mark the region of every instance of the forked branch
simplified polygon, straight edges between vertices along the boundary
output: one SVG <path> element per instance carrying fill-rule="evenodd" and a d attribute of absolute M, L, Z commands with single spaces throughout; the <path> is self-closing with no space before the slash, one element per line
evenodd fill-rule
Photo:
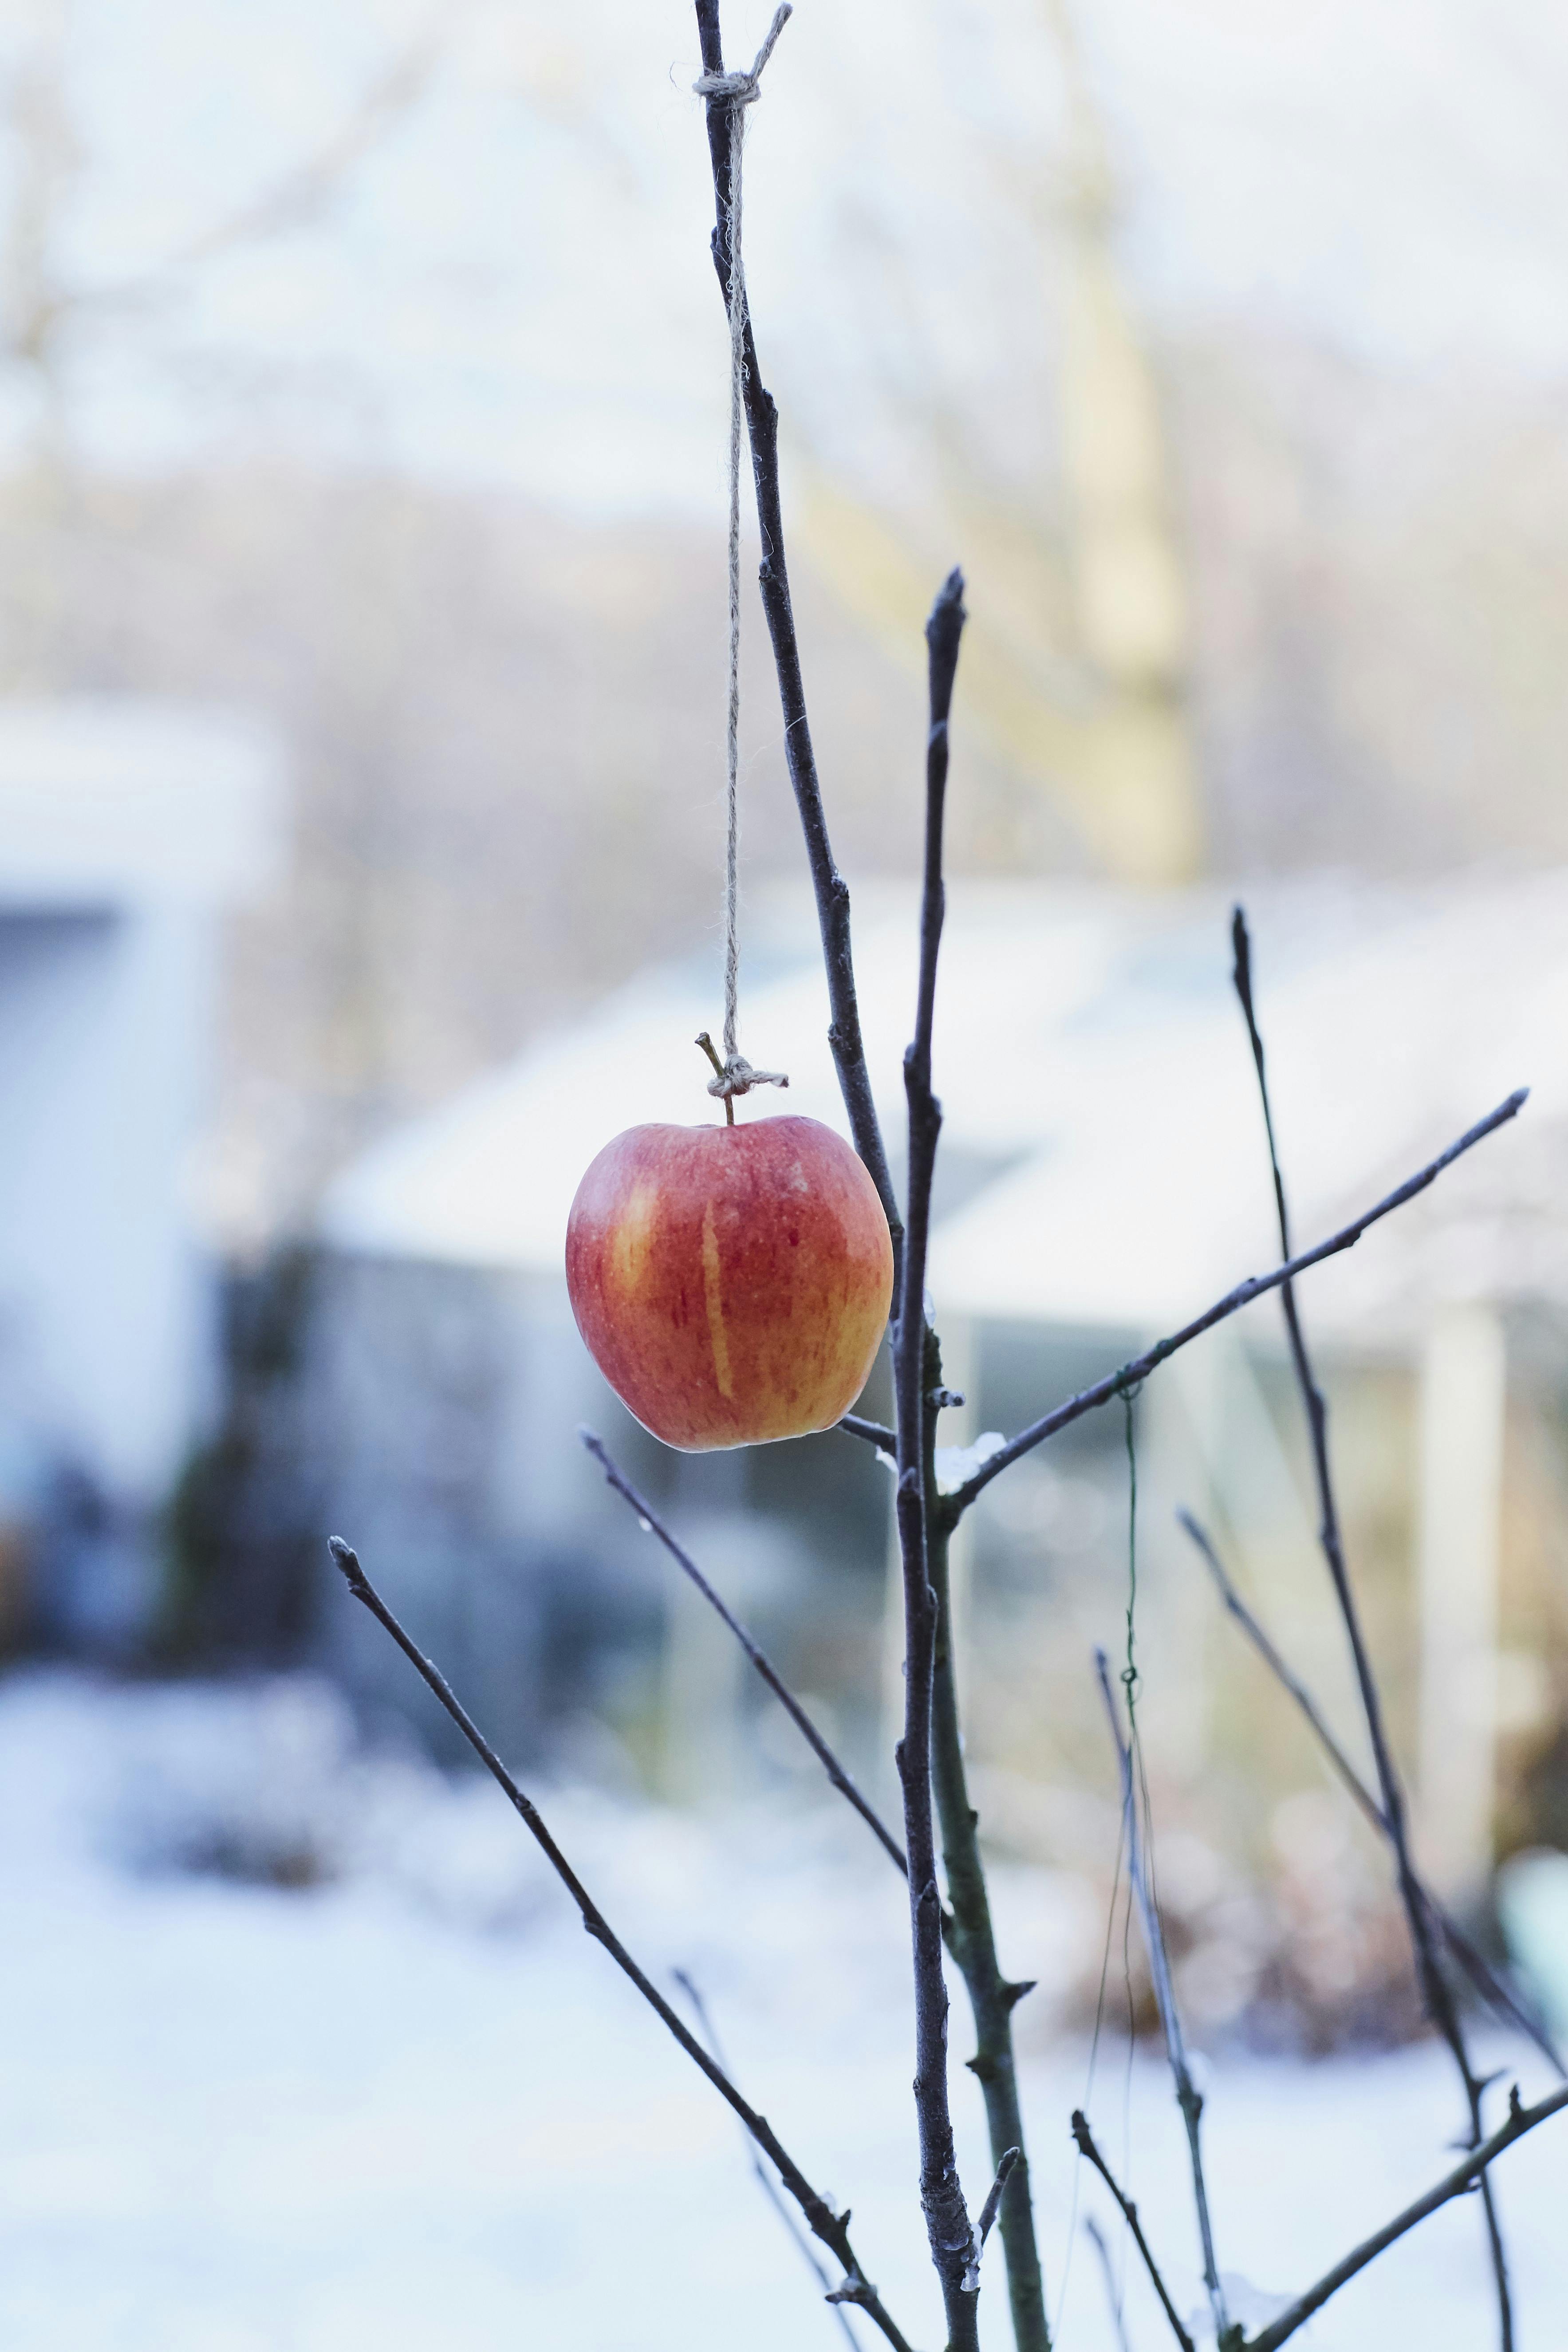
<path fill-rule="evenodd" d="M 1346 1634 L 1374 1762 L 1385 1832 L 1394 1858 L 1396 1882 L 1405 1915 L 1425 2009 L 1432 2024 L 1448 2045 L 1464 2087 L 1473 2146 L 1480 2141 L 1482 2084 L 1470 2061 L 1464 2029 L 1440 1959 L 1424 1889 L 1414 1866 L 1408 1837 L 1405 1794 L 1386 1729 L 1382 1700 L 1347 1564 L 1329 1448 L 1327 1402 L 1314 1374 L 1291 1281 L 1279 1286 L 1291 1356 L 1307 1422 L 1319 1511 L 1319 1540 Z M 1249 938 L 1243 909 L 1237 905 L 1233 915 L 1234 985 L 1245 1019 L 1255 1066 L 1276 1202 L 1281 1252 L 1289 1258 L 1289 1222 L 1270 1103 L 1264 1046 L 1254 1004 Z M 1479 2185 L 1498 2302 L 1500 2352 L 1512 2352 L 1513 2328 L 1507 2258 L 1490 2184 L 1483 2170 Z"/>
<path fill-rule="evenodd" d="M 1179 1349 L 1267 1293 L 1281 1287 L 1310 1268 L 1354 1245 L 1371 1226 L 1426 1190 L 1451 1163 L 1516 1116 L 1528 1097 L 1529 1088 L 1520 1088 L 1427 1165 L 1353 1222 L 1310 1250 L 1286 1261 L 1263 1276 L 1249 1277 L 1189 1323 L 1026 1428 L 985 1461 L 966 1483 L 944 1499 L 944 1515 L 952 1525 L 993 1479 L 1029 1451 L 1085 1414 L 1135 1388 Z M 871 1436 L 869 1427 L 851 1433 Z"/>
<path fill-rule="evenodd" d="M 774 2167 L 814 2234 L 833 2252 L 847 2275 L 836 2292 L 839 2300 L 858 2303 L 898 2352 L 911 2350 L 860 2269 L 848 2238 L 847 2223 L 816 2190 L 779 2141 L 765 2118 L 749 2105 L 715 2059 L 696 2038 L 619 1939 L 560 1849 L 539 1811 L 508 1771 L 432 1662 L 422 1654 L 368 1579 L 351 1546 L 334 1536 L 328 1547 L 353 1595 L 374 1616 L 404 1653 L 505 1794 L 576 1904 L 585 1931 L 597 1941 L 635 1986 L 682 2048 L 718 2091 Z"/>
<path fill-rule="evenodd" d="M 1225 1607 L 1309 1724 L 1331 1768 L 1370 1825 L 1386 1838 L 1390 1830 L 1384 1811 L 1333 1735 L 1310 1691 L 1283 1657 L 1265 1629 L 1240 1596 L 1221 1560 L 1211 1538 L 1191 1513 L 1181 1509 L 1176 1517 L 1208 1568 Z M 1568 2073 L 1550 2036 L 1472 1943 L 1423 1881 L 1419 1883 L 1420 1895 L 1435 1929 L 1480 1998 L 1533 2042 L 1561 2077 Z"/>
<path fill-rule="evenodd" d="M 1511 2095 L 1508 2119 L 1497 2131 L 1473 2149 L 1437 2183 L 1352 2251 L 1285 2310 L 1241 2346 L 1240 2352 L 1276 2352 L 1347 2283 L 1423 2220 L 1485 2179 L 1488 2167 L 1518 2140 L 1568 2105 L 1568 2085 L 1562 2086 L 1530 2107 L 1521 2106 L 1516 2088 Z"/>

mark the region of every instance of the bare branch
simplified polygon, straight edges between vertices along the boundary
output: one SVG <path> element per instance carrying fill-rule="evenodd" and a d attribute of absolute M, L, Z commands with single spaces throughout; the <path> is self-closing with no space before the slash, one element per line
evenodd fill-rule
<path fill-rule="evenodd" d="M 816 2278 L 826 2300 L 833 2306 L 832 2315 L 847 2343 L 858 2350 L 857 2337 L 833 2290 L 831 2278 L 815 2254 L 809 2238 L 802 2231 L 789 2206 L 782 2197 L 776 2182 L 754 2147 L 748 2142 L 747 2155 L 752 2173 L 784 2229 Z M 728 2074 L 728 2066 L 720 2040 L 700 1988 L 686 1969 L 675 1969 L 671 1975 L 689 2000 L 712 2055 Z"/>
<path fill-rule="evenodd" d="M 1087 2118 L 1081 2110 L 1074 2110 L 1071 2120 L 1072 2133 L 1080 2151 L 1103 2179 L 1123 2216 L 1171 2327 L 1183 2352 L 1195 2352 L 1194 2342 L 1182 2322 L 1142 2230 L 1136 2204 L 1123 2193 L 1094 2141 Z"/>
<path fill-rule="evenodd" d="M 351 1546 L 334 1536 L 328 1547 L 352 1593 L 379 1622 L 406 1656 L 500 1786 L 577 1905 L 584 1927 L 635 1985 L 679 2044 L 731 2106 L 754 2141 L 773 2163 L 812 2231 L 837 2257 L 847 2275 L 839 2294 L 859 2302 L 897 2352 L 910 2352 L 910 2347 L 861 2272 L 849 2241 L 845 2217 L 837 2214 L 806 2179 L 763 2118 L 741 2095 L 719 2063 L 699 2042 L 619 1940 L 554 1841 L 540 1812 L 514 1780 L 432 1662 L 422 1654 L 369 1580 Z"/>
<path fill-rule="evenodd" d="M 922 1465 L 926 1500 L 927 1571 L 938 1609 L 932 1680 L 931 1774 L 941 1829 L 949 1904 L 947 1945 L 963 1977 L 975 2026 L 976 2048 L 967 2063 L 982 2087 L 993 2163 L 999 2166 L 1008 2148 L 1026 2146 L 1013 2032 L 1013 2010 L 1032 1988 L 1029 1980 L 1010 1980 L 1001 1969 L 979 1839 L 979 1815 L 971 1797 L 959 1706 L 950 1571 L 951 1532 L 942 1518 L 934 1457 L 937 1415 L 951 1391 L 938 1384 L 928 1386 Z M 1021 2153 L 1005 2184 L 999 2220 L 1016 2352 L 1049 2352 L 1050 2336 L 1026 2159 Z M 934 1338 L 928 1352 L 928 1371 L 941 1369 Z"/>
<path fill-rule="evenodd" d="M 949 709 L 963 614 L 961 575 L 955 571 L 944 584 L 929 621 L 931 722 L 928 740 L 926 835 L 915 1037 L 903 1058 L 909 1135 L 907 1226 L 892 1347 L 898 1435 L 896 1513 L 903 1576 L 905 1616 L 905 1724 L 897 1754 L 903 1800 L 910 1886 L 916 2026 L 915 2097 L 921 2155 L 921 2193 L 932 2259 L 942 2281 L 951 2352 L 978 2352 L 975 2291 L 969 2284 L 973 2235 L 956 2166 L 947 2078 L 947 2013 L 932 1812 L 931 1719 L 938 1605 L 930 1578 L 925 1461 L 932 1339 L 924 1311 L 924 1286 L 932 1179 L 942 1112 L 931 1089 L 931 1045 L 936 971 L 943 911 L 942 860 Z"/>
<path fill-rule="evenodd" d="M 907 1876 L 907 1862 L 902 1849 L 836 1757 L 833 1750 L 744 1626 L 739 1622 L 655 1510 L 618 1469 L 600 1438 L 584 1427 L 577 1433 L 585 1449 L 598 1463 L 610 1486 L 618 1493 L 652 1533 L 732 1633 L 764 1684 L 772 1691 L 822 1765 L 830 1782 L 860 1815 L 900 1873 Z"/>
<path fill-rule="evenodd" d="M 959 1718 L 949 1595 L 947 1528 L 935 1477 L 934 1444 L 937 1413 L 963 1398 L 940 1381 L 940 1345 L 929 1330 L 923 1340 L 924 1412 L 920 1461 L 924 1491 L 926 1576 L 937 1608 L 932 1664 L 931 1769 L 951 1903 L 943 1921 L 944 1938 L 963 1974 L 975 2023 L 977 2049 L 968 2063 L 982 2085 L 994 2163 L 1025 2140 L 1013 2046 L 1012 2012 L 1033 1983 L 1008 1979 L 1000 1969 L 978 1837 L 978 1816 L 971 1801 Z M 1021 2154 L 1005 2180 L 1001 2221 L 1016 2352 L 1048 2352 L 1050 2338 L 1033 2215 L 1027 2163 Z M 921 928 L 932 990 L 941 907 L 940 831 L 933 835 L 939 856 L 926 896 L 934 921 Z M 850 1415 L 838 1425 L 896 1457 L 895 1433 Z M 933 688 L 943 708 L 952 687 L 947 665 L 957 650 L 954 607 L 950 604 L 945 625 L 953 636 L 941 650 L 942 672 Z M 946 719 L 932 724 L 931 752 L 939 762 L 937 793 L 945 786 Z M 928 829 L 928 870 L 933 838 Z"/>
<path fill-rule="evenodd" d="M 759 578 L 781 698 L 786 761 L 805 839 L 818 919 L 830 1004 L 828 1039 L 857 1150 L 873 1179 L 888 1218 L 895 1260 L 895 1298 L 902 1244 L 902 1227 L 867 1067 L 853 969 L 849 894 L 833 856 L 812 745 L 786 565 L 779 482 L 776 406 L 763 383 L 750 318 L 744 324 L 745 365 L 744 393 L 762 551 Z M 716 207 L 711 252 L 728 309 L 731 274 L 729 241 L 730 124 L 723 99 L 707 100 L 707 123 Z M 718 0 L 694 0 L 705 79 L 724 74 Z"/>
<path fill-rule="evenodd" d="M 1529 1088 L 1520 1088 L 1427 1165 L 1356 1220 L 1309 1251 L 1275 1267 L 1267 1275 L 1247 1278 L 1194 1320 L 1031 1424 L 989 1458 L 966 1483 L 945 1499 L 945 1517 L 953 1524 L 987 1485 L 1018 1458 L 1086 1413 L 1136 1387 L 1180 1349 L 1267 1293 L 1289 1284 L 1302 1272 L 1354 1245 L 1371 1226 L 1426 1190 L 1451 1163 L 1517 1115 L 1528 1097 Z"/>
<path fill-rule="evenodd" d="M 1310 2288 L 1241 2347 L 1241 2352 L 1277 2352 L 1339 2289 L 1423 2220 L 1485 2178 L 1488 2168 L 1505 2149 L 1568 2105 L 1568 2085 L 1563 2085 L 1529 2108 L 1521 2105 L 1517 2087 L 1511 2092 L 1509 2119 L 1428 2190 L 1350 2252 Z"/>
<path fill-rule="evenodd" d="M 895 1433 L 880 1424 L 854 1414 L 847 1414 L 835 1425 L 841 1431 L 872 1444 L 890 1457 L 896 1457 L 897 1441 Z"/>
<path fill-rule="evenodd" d="M 1346 1561 L 1329 1451 L 1327 1402 L 1314 1375 L 1290 1280 L 1280 1285 L 1282 1305 L 1296 1377 L 1307 1417 L 1320 1515 L 1319 1538 L 1348 1640 L 1375 1766 L 1385 1830 L 1393 1853 L 1425 2007 L 1431 2022 L 1448 2045 L 1464 2086 L 1473 2146 L 1481 2140 L 1481 2083 L 1470 2063 L 1464 2031 L 1437 1954 L 1431 1922 L 1409 1848 L 1404 1791 L 1385 1727 L 1381 1698 Z M 1282 1254 L 1290 1256 L 1289 1223 L 1271 1113 L 1263 1043 L 1254 1010 L 1250 945 L 1244 912 L 1239 904 L 1233 912 L 1234 984 L 1245 1018 L 1257 1075 L 1273 1181 Z M 1501 2352 L 1512 2352 L 1513 2330 L 1507 2260 L 1490 2185 L 1483 2174 L 1480 2188 L 1497 2294 Z"/>
<path fill-rule="evenodd" d="M 1104 1650 L 1097 1648 L 1094 1654 L 1098 1677 L 1120 1764 L 1130 1875 L 1140 1915 L 1178 2103 L 1185 2127 L 1207 2286 L 1220 2352 L 1226 2352 L 1229 2323 L 1215 2252 L 1201 2147 L 1202 2095 L 1193 2081 L 1170 1972 L 1163 1925 L 1144 1859 L 1131 1747 L 1123 1736 Z"/>
<path fill-rule="evenodd" d="M 858 1151 L 872 1175 L 887 1214 L 893 1245 L 895 1312 L 905 1295 L 904 1235 L 865 1062 L 852 961 L 848 893 L 833 860 L 813 755 L 785 566 L 779 492 L 776 410 L 763 383 L 749 318 L 743 323 L 745 397 L 762 547 L 760 583 L 781 694 L 786 754 L 813 880 L 830 1000 L 829 1041 Z M 1007 2191 L 1002 2222 L 1014 2315 L 1021 2352 L 1043 2352 L 1048 2345 L 1025 2169 L 1021 2167 Z M 939 884 L 941 793 L 945 784 L 947 711 L 963 617 L 956 574 L 928 630 L 931 658 L 931 731 L 928 751 L 928 820 L 933 810 Z M 906 1782 L 906 1839 L 911 1863 L 912 1928 L 919 1959 L 917 2003 L 926 2002 L 925 2028 L 946 2017 L 939 1953 L 926 1933 L 932 1922 L 947 1932 L 934 1881 L 908 1836 L 909 1788 Z M 710 103 L 707 121 L 717 211 L 712 255 L 727 304 L 733 289 L 728 225 L 731 141 L 721 108 Z M 931 1533 L 931 1494 L 896 1499 L 905 1565 L 907 1620 L 931 1608 L 931 1564 L 922 1539 L 919 1577 L 911 1571 L 912 1511 L 924 1512 L 924 1536 Z M 1025 1988 L 1003 1985 L 998 1976 L 994 2001 L 1005 2059 L 985 2089 L 994 2156 L 998 2125 L 1012 2099 L 1007 2011 Z M 718 0 L 696 0 L 705 79 L 723 73 Z M 916 1714 L 927 1718 L 917 1745 L 906 1718 L 905 1770 L 919 1771 L 929 1821 L 930 1696 L 916 1691 Z M 879 1442 L 902 1470 L 921 1454 L 918 1418 L 901 1444 L 889 1431 Z M 974 2320 L 949 2301 L 955 2346 L 969 2341 Z M 982 2052 L 998 2037 L 986 2010 L 976 2008 Z M 958 2259 L 957 2232 L 943 2224 L 941 2232 L 953 2242 L 938 2264 Z M 1039 2314 L 1037 2331 L 1025 2325 L 1031 2298 Z M 920 1352 L 929 1343 L 922 1311 L 918 1317 Z M 872 1426 L 851 1417 L 851 1433 L 867 1434 Z M 935 953 L 931 926 L 923 924 L 922 952 L 928 944 Z M 1001 2143 L 1021 2142 L 1021 2123 Z M 911 1205 L 921 1189 L 911 1170 Z M 917 1667 L 917 1651 L 909 1650 L 909 1672 Z M 916 1346 L 916 1327 L 909 1325 L 909 1345 Z"/>
<path fill-rule="evenodd" d="M 1021 2158 L 1022 2150 L 1013 2147 L 1004 2152 L 991 2189 L 982 2208 L 976 2227 L 976 2235 L 979 2247 L 983 2250 L 994 2221 L 1006 2184 Z"/>
<path fill-rule="evenodd" d="M 1305 1717 L 1339 1779 L 1371 1825 L 1385 1837 L 1389 1833 L 1386 1815 L 1332 1734 L 1310 1690 L 1285 1661 L 1274 1643 L 1236 1590 L 1211 1539 L 1192 1514 L 1184 1509 L 1176 1517 L 1209 1569 L 1224 1605 Z M 1423 1881 L 1418 1882 L 1420 1895 L 1434 1927 L 1480 1998 L 1533 2042 L 1562 2077 L 1568 2072 L 1548 2033 L 1473 1944 Z"/>
<path fill-rule="evenodd" d="M 1131 2352 L 1122 2312 L 1122 2300 L 1106 2237 L 1093 2215 L 1085 2218 L 1084 2230 L 1096 2250 L 1116 2337 L 1118 2352 Z"/>

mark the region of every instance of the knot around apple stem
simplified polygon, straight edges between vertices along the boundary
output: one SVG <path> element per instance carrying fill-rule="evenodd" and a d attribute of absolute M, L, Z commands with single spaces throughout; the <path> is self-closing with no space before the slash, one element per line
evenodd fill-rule
<path fill-rule="evenodd" d="M 694 1041 L 706 1054 L 716 1074 L 706 1088 L 710 1096 L 724 1099 L 727 1124 L 734 1125 L 733 1097 L 745 1095 L 753 1087 L 763 1085 L 788 1087 L 789 1080 L 785 1074 L 757 1070 L 737 1051 L 721 1059 L 708 1032 L 704 1031 Z"/>

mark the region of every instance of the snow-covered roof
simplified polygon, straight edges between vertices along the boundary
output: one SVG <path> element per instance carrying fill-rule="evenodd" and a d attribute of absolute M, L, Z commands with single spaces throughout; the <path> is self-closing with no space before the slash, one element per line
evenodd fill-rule
<path fill-rule="evenodd" d="M 931 1285 L 945 1312 L 1137 1329 L 1164 1327 L 1276 1257 L 1272 1203 L 1250 1056 L 1229 983 L 1228 898 L 1213 889 L 1161 898 L 1100 889 L 958 881 L 951 887 L 934 1054 L 955 1204 L 933 1234 Z M 1251 893 L 1258 1000 L 1299 1246 L 1321 1236 L 1410 1172 L 1522 1082 L 1535 1090 L 1522 1120 L 1484 1146 L 1419 1203 L 1313 1282 L 1352 1321 L 1389 1316 L 1414 1288 L 1568 1296 L 1568 1216 L 1559 1219 L 1557 1167 L 1568 1132 L 1568 871 L 1397 891 L 1323 879 Z M 566 1216 L 581 1172 L 613 1131 L 644 1120 L 698 1121 L 717 1115 L 691 1037 L 716 1019 L 706 975 L 673 967 L 640 978 L 590 1017 L 376 1146 L 337 1180 L 323 1204 L 322 1234 L 344 1249 L 557 1273 Z M 743 1044 L 756 1061 L 791 1071 L 790 1108 L 846 1129 L 826 1041 L 826 995 L 804 908 L 793 961 L 743 996 Z M 906 892 L 879 893 L 862 908 L 856 946 L 863 1024 L 879 1107 L 890 1138 L 902 1129 L 901 1058 L 914 998 L 913 901 Z"/>
<path fill-rule="evenodd" d="M 284 767 L 280 747 L 268 728 L 240 714 L 152 698 L 79 697 L 50 701 L 0 701 L 0 906 L 63 908 L 110 905 L 153 898 L 220 903 L 250 896 L 273 878 L 280 856 L 283 827 Z"/>

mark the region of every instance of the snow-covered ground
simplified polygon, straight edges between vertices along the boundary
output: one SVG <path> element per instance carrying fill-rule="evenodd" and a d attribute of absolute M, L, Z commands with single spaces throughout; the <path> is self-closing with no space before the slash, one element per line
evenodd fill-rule
<path fill-rule="evenodd" d="M 331 1696 L 310 1684 L 109 1690 L 67 1675 L 24 1674 L 0 1685 L 0 2342 L 16 2352 L 806 2352 L 844 2339 L 752 2178 L 732 2118 L 595 1945 L 489 1783 L 447 1783 L 416 1761 L 359 1759 Z M 818 2185 L 851 2203 L 861 2256 L 915 2345 L 939 2344 L 938 2306 L 914 2204 L 901 1887 L 847 1814 L 763 1811 L 710 1824 L 563 1790 L 546 1810 L 587 1882 L 651 1972 L 688 1966 L 707 1990 L 737 2076 Z M 1266 2293 L 1292 2292 L 1443 2168 L 1458 2115 L 1445 2062 L 1427 2049 L 1318 2066 L 1228 2062 L 1213 2069 L 1207 2138 L 1222 2263 Z M 1470 2352 L 1493 2341 L 1476 2207 L 1466 2200 L 1426 2223 L 1300 2337 L 1310 2352 Z M 1110 2352 L 1113 2339 L 1085 2215 L 1109 2220 L 1095 2181 L 1077 2169 L 1067 2118 L 1086 2092 L 1084 2047 L 1041 2039 L 1026 2065 L 1041 2233 L 1067 2352 Z M 1199 2299 L 1177 2127 L 1161 2068 L 1102 2046 L 1089 2110 L 1192 2306 Z M 1568 2341 L 1568 2252 L 1562 2226 L 1568 2137 L 1548 2126 L 1503 2160 L 1498 2186 L 1511 2240 L 1524 2352 Z M 1015 1877 L 1004 1885 L 1007 1963 L 1048 1977 L 1084 1923 L 1058 1918 L 1055 1882 Z M 975 2199 L 985 2185 L 977 2095 L 957 2070 L 962 2161 Z M 1137 2352 L 1163 2337 L 1142 2290 L 1130 2278 L 1127 2326 Z M 989 2263 L 982 2338 L 1007 2343 L 998 2266 Z M 1541 2080 L 1519 2052 L 1499 2044 L 1490 2062 Z"/>

